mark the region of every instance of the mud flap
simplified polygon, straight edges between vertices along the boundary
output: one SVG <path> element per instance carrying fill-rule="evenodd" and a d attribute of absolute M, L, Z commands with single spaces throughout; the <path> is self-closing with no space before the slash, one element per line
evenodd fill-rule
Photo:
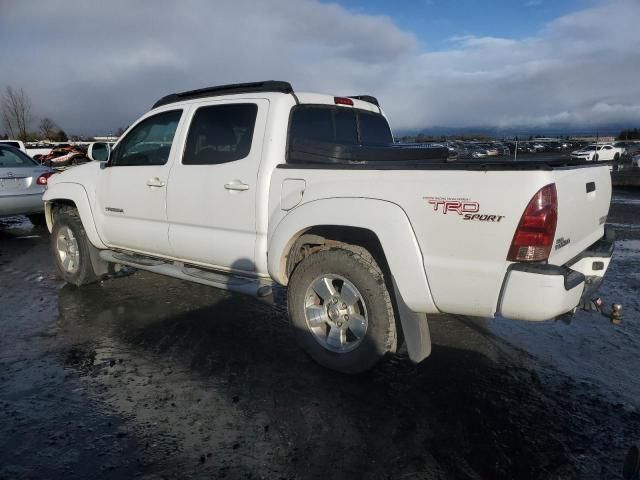
<path fill-rule="evenodd" d="M 85 240 L 87 244 L 90 256 L 91 263 L 96 276 L 101 277 L 110 273 L 112 273 L 110 269 L 110 264 L 101 258 L 99 254 L 100 251 L 95 247 L 94 247 L 88 239 Z"/>
<path fill-rule="evenodd" d="M 431 340 L 426 313 L 418 313 L 410 310 L 403 300 L 401 295 L 394 280 L 394 289 L 396 301 L 404 338 L 407 348 L 410 360 L 415 363 L 419 363 L 430 355 L 431 351 Z"/>

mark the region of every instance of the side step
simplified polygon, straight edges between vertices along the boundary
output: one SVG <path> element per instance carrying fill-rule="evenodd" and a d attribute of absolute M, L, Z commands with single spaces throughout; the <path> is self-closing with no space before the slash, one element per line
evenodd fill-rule
<path fill-rule="evenodd" d="M 168 262 L 162 260 L 136 254 L 128 254 L 120 252 L 113 252 L 113 258 L 117 259 L 118 263 L 125 263 L 129 262 L 137 265 L 144 266 L 153 266 L 162 265 Z"/>
<path fill-rule="evenodd" d="M 104 261 L 121 264 L 163 275 L 194 282 L 233 292 L 252 296 L 267 300 L 272 294 L 272 290 L 275 285 L 271 280 L 238 276 L 221 272 L 216 272 L 192 266 L 187 266 L 180 262 L 173 262 L 135 254 L 130 254 L 108 250 L 101 250 L 99 255 Z"/>

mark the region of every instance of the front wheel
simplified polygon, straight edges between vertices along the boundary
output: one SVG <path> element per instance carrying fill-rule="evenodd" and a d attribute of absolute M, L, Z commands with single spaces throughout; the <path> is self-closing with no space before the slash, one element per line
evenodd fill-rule
<path fill-rule="evenodd" d="M 318 252 L 307 257 L 298 264 L 292 274 L 288 290 L 288 303 L 290 319 L 295 329 L 296 338 L 303 349 L 318 363 L 328 368 L 350 374 L 360 373 L 371 368 L 388 352 L 396 348 L 396 330 L 393 306 L 382 271 L 372 257 L 364 250 L 331 249 Z"/>
<path fill-rule="evenodd" d="M 93 269 L 90 256 L 90 246 L 80 219 L 75 210 L 62 212 L 55 216 L 51 236 L 51 245 L 59 272 L 64 280 L 77 286 L 93 283 L 100 279 Z"/>

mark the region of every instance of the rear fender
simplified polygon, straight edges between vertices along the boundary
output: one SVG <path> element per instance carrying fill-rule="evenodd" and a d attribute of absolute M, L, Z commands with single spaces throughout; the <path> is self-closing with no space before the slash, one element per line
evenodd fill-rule
<path fill-rule="evenodd" d="M 396 204 L 381 200 L 362 198 L 334 198 L 312 201 L 301 205 L 292 210 L 269 232 L 268 254 L 268 271 L 272 278 L 282 285 L 288 285 L 287 258 L 295 240 L 310 228 L 320 226 L 340 226 L 360 228 L 371 231 L 378 237 L 398 292 L 407 308 L 414 312 L 431 313 L 438 312 L 432 299 L 424 267 L 422 254 L 409 220 L 403 210 Z"/>

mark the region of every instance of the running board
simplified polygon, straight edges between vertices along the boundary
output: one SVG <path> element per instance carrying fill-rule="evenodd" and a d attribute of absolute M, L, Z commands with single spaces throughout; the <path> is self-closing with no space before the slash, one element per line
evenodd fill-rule
<path fill-rule="evenodd" d="M 136 254 L 130 254 L 119 252 L 112 252 L 112 256 L 120 263 L 124 263 L 128 262 L 136 265 L 145 266 L 154 266 L 161 265 L 167 263 L 166 261 Z"/>
<path fill-rule="evenodd" d="M 109 250 L 101 250 L 99 254 L 102 259 L 108 262 L 121 264 L 163 275 L 198 283 L 233 292 L 252 296 L 267 300 L 272 294 L 272 290 L 275 285 L 271 280 L 237 276 L 220 272 L 215 272 L 193 266 L 187 266 L 180 262 L 172 262 L 139 255 L 128 254 Z"/>

